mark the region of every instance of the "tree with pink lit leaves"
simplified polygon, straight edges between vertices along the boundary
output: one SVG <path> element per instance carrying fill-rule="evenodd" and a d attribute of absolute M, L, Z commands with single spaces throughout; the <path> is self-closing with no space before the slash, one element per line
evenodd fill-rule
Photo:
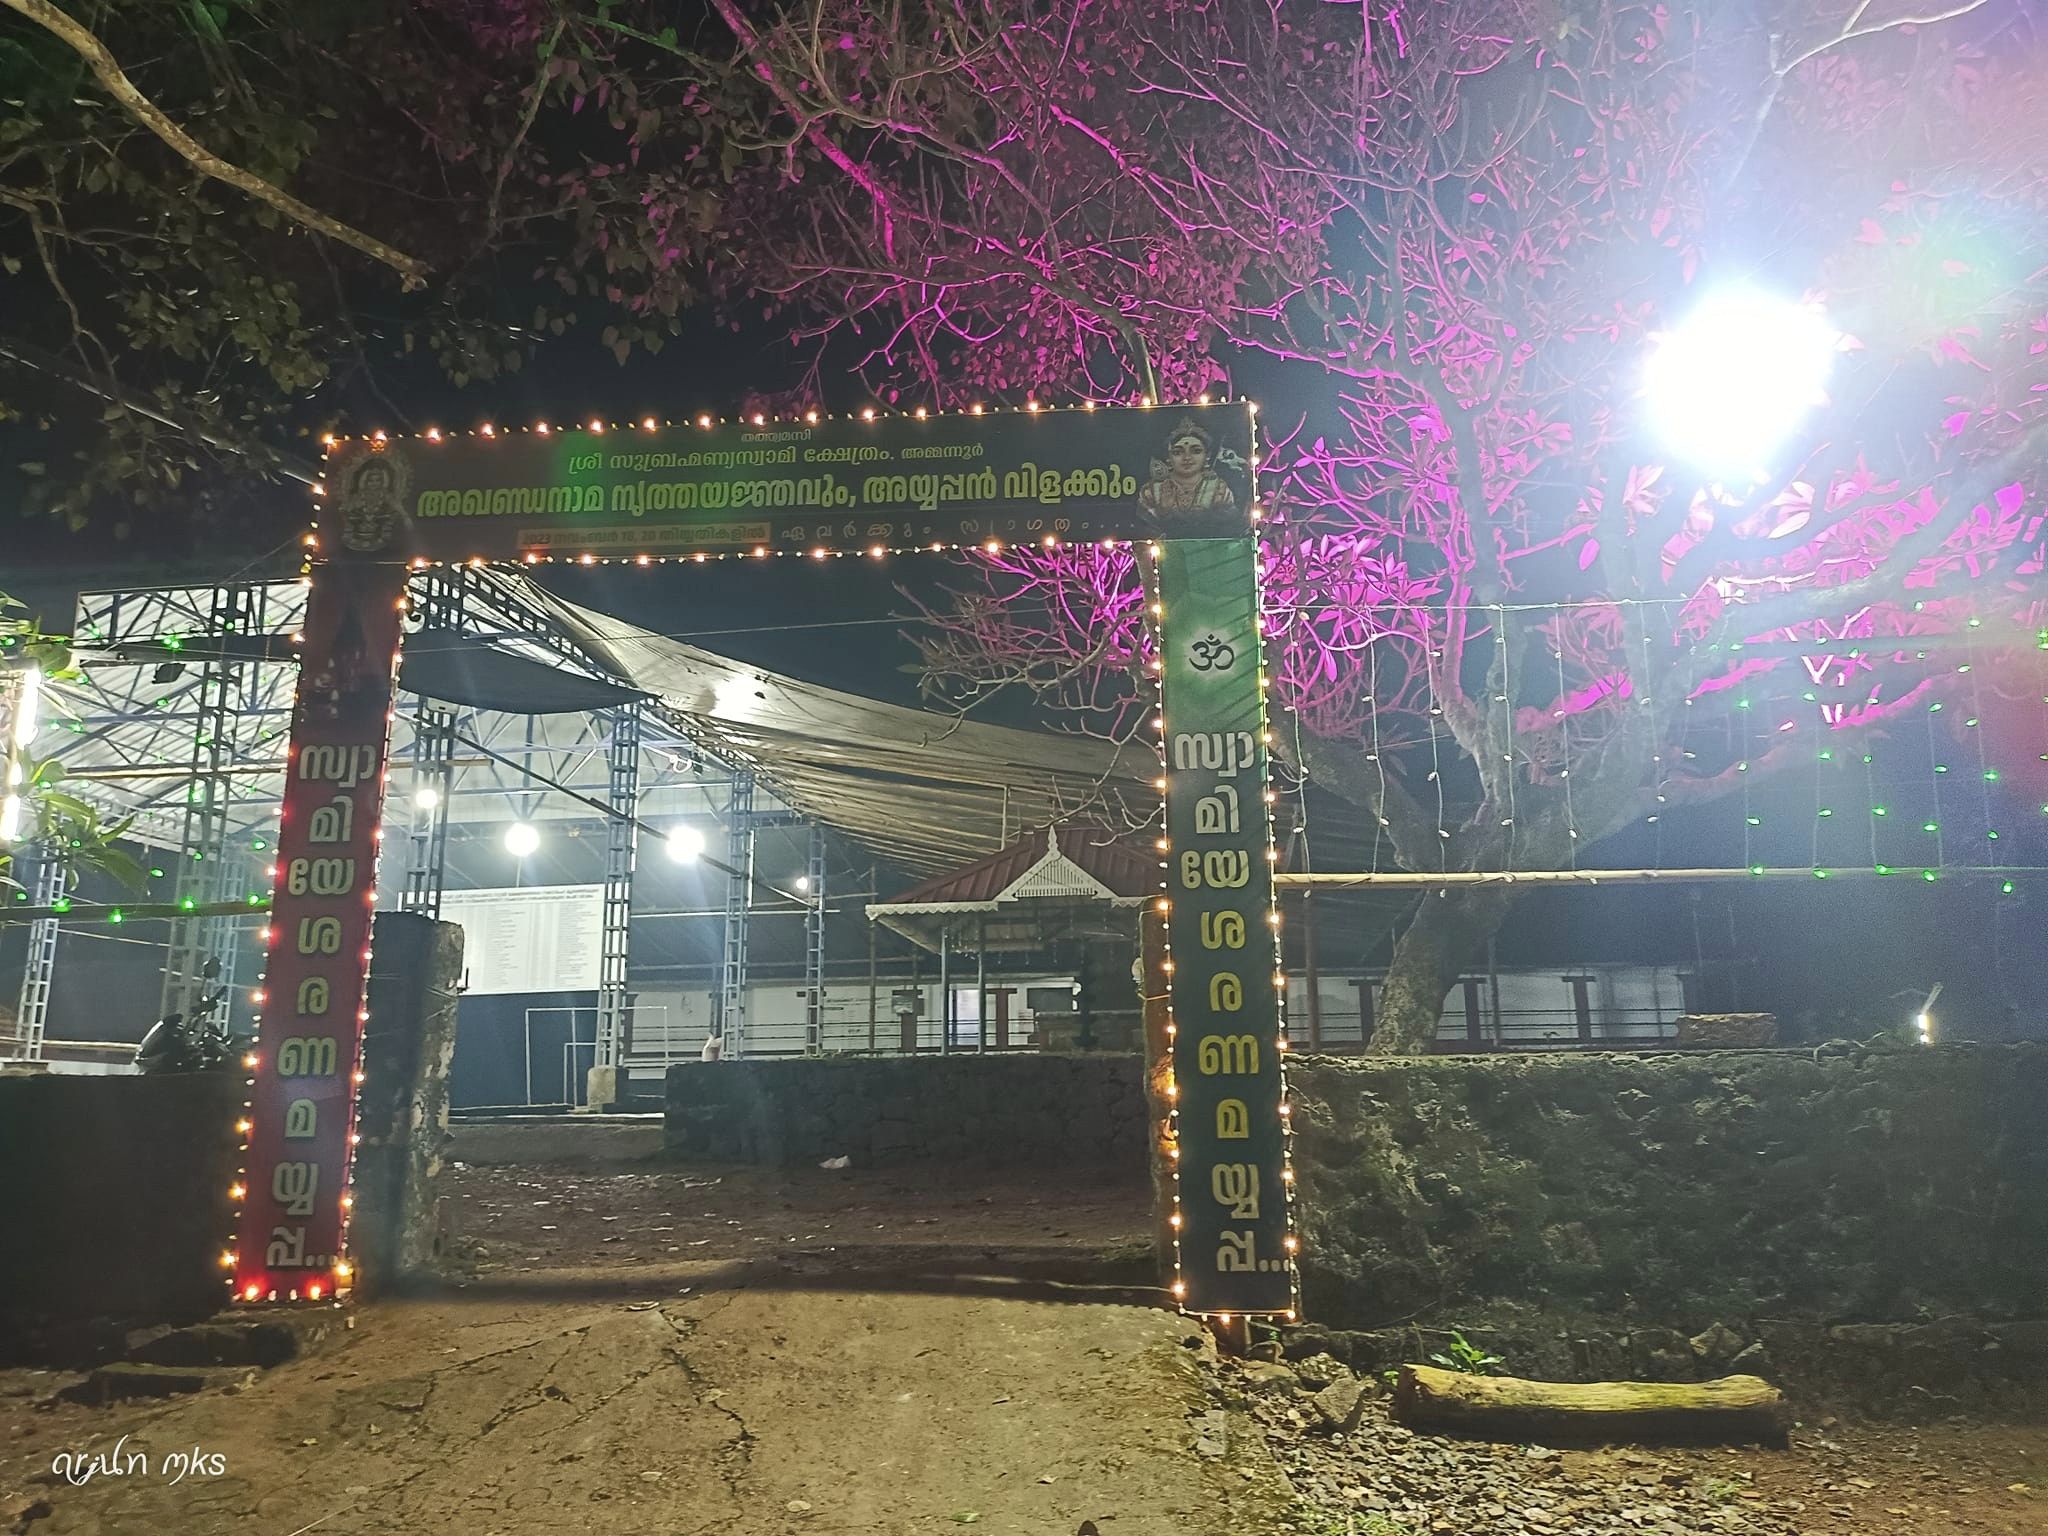
<path fill-rule="evenodd" d="M 731 35 L 720 111 L 745 155 L 723 204 L 724 293 L 765 293 L 889 397 L 955 407 L 986 399 L 1177 400 L 1256 387 L 1265 400 L 1265 557 L 1281 754 L 1352 805 L 1396 866 L 1419 872 L 1566 868 L 1623 827 L 1732 792 L 1924 709 L 1954 683 L 1956 653 L 1921 646 L 1973 624 L 2029 653 L 2042 616 L 2040 491 L 2048 390 L 2048 185 L 2035 147 L 2048 139 L 2048 46 L 2019 4 L 1833 0 L 1680 6 L 1597 0 L 975 4 L 820 0 L 781 9 L 713 0 Z M 982 557 L 923 645 L 929 685 L 960 701 L 1021 687 L 1088 729 L 1122 736 L 1145 715 L 1141 574 L 1129 553 L 1081 550 Z M 1376 1045 L 1417 1050 L 1511 898 L 1469 884 L 1423 898 L 1391 956 Z M 1682 748 L 1744 707 L 1785 728 L 1723 760 Z M 2040 691 L 2038 678 L 1991 667 L 1990 687 Z"/>

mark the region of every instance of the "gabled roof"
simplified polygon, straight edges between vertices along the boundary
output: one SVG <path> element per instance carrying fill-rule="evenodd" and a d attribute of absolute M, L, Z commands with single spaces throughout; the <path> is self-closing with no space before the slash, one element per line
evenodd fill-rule
<path fill-rule="evenodd" d="M 1139 852 L 1103 828 L 1087 825 L 1040 828 L 984 859 L 922 883 L 891 901 L 872 905 L 873 912 L 918 913 L 958 911 L 994 911 L 1019 900 L 1042 899 L 1100 901 L 1118 905 L 1137 905 L 1160 886 L 1157 859 Z"/>

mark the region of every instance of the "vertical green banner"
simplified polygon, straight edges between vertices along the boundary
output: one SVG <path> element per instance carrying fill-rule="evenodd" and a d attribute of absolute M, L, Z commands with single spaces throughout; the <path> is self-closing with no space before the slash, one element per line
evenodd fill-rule
<path fill-rule="evenodd" d="M 1279 961 L 1268 804 L 1256 540 L 1248 538 L 1162 541 L 1157 560 L 1166 786 L 1168 931 L 1178 1158 L 1177 1297 L 1189 1312 L 1291 1314 L 1295 1309 L 1280 1024 Z"/>

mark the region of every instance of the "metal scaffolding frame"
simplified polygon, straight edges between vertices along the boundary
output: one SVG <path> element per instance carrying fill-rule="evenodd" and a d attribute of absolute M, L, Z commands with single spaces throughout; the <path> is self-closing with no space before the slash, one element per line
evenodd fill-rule
<path fill-rule="evenodd" d="M 805 1055 L 822 1055 L 825 997 L 824 970 L 825 914 L 827 873 L 824 829 L 814 820 L 808 827 L 806 883 L 802 893 L 807 899 L 805 914 Z"/>
<path fill-rule="evenodd" d="M 751 769 L 737 769 L 731 775 L 727 815 L 727 871 L 718 1019 L 724 1054 L 734 1059 L 744 1055 L 746 1043 L 746 1017 L 749 925 L 755 832 L 753 804 L 755 780 Z"/>
<path fill-rule="evenodd" d="M 16 1029 L 20 1060 L 41 1061 L 61 919 L 53 915 L 39 918 L 30 928 L 28 949 L 18 1001 Z M 47 845 L 37 844 L 33 851 L 35 870 L 30 899 L 37 908 L 52 908 L 65 893 L 69 873 L 65 860 Z"/>
<path fill-rule="evenodd" d="M 606 820 L 606 835 L 600 973 L 594 1067 L 607 1068 L 619 1065 L 627 1021 L 632 895 L 638 827 L 639 778 L 642 755 L 642 709 L 637 702 L 611 710 L 611 736 L 608 754 L 608 794 L 610 813 Z"/>
<path fill-rule="evenodd" d="M 240 894 L 234 875 L 239 863 L 229 852 L 229 818 L 238 787 L 230 772 L 235 739 L 234 716 L 255 705 L 256 663 L 235 650 L 238 641 L 265 634 L 266 587 L 240 583 L 211 590 L 196 700 L 197 724 L 193 732 L 178 851 L 174 900 L 181 909 L 209 911 Z M 192 1013 L 207 987 L 201 974 L 210 960 L 219 963 L 219 984 L 232 991 L 236 966 L 236 917 L 182 916 L 171 920 L 159 1013 Z"/>
<path fill-rule="evenodd" d="M 272 861 L 298 670 L 293 646 L 307 611 L 303 578 L 81 594 L 73 627 L 84 675 L 63 685 L 47 729 L 71 733 L 57 745 L 73 787 L 111 819 L 129 817 L 184 904 L 232 901 L 265 883 L 260 871 Z M 392 754 L 409 764 L 409 798 L 386 806 L 387 825 L 407 832 L 406 856 L 385 862 L 384 898 L 403 910 L 439 915 L 453 832 L 517 818 L 605 820 L 605 942 L 600 961 L 600 1064 L 617 1064 L 629 1041 L 631 885 L 640 826 L 676 815 L 725 822 L 729 864 L 718 997 L 730 1055 L 745 1054 L 756 833 L 768 827 L 808 826 L 804 951 L 808 1004 L 806 1049 L 821 1044 L 827 871 L 823 833 L 772 795 L 748 763 L 731 761 L 643 702 L 581 715 L 527 716 L 454 705 L 415 695 L 400 706 Z M 565 672 L 616 684 L 611 669 L 568 637 L 524 591 L 520 572 L 468 566 L 416 571 L 409 586 L 408 651 L 447 637 L 494 647 Z M 231 981 L 237 936 L 261 922 L 254 914 L 175 920 L 164 981 L 164 1010 L 189 1007 L 206 959 L 218 958 Z M 37 922 L 23 984 L 23 1030 L 44 1028 L 59 925 Z"/>

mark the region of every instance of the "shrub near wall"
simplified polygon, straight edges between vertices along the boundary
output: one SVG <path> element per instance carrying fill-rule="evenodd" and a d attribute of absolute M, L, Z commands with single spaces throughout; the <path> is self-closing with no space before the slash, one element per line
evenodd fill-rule
<path fill-rule="evenodd" d="M 1365 1330 L 1425 1319 L 1442 1326 L 1526 1312 L 1693 1330 L 1721 1320 L 1905 1321 L 1957 1315 L 1989 1319 L 2048 1317 L 2048 1047 L 1952 1047 L 1916 1050 L 1392 1059 L 1303 1059 L 1292 1066 L 1307 1316 L 1332 1328 Z"/>

